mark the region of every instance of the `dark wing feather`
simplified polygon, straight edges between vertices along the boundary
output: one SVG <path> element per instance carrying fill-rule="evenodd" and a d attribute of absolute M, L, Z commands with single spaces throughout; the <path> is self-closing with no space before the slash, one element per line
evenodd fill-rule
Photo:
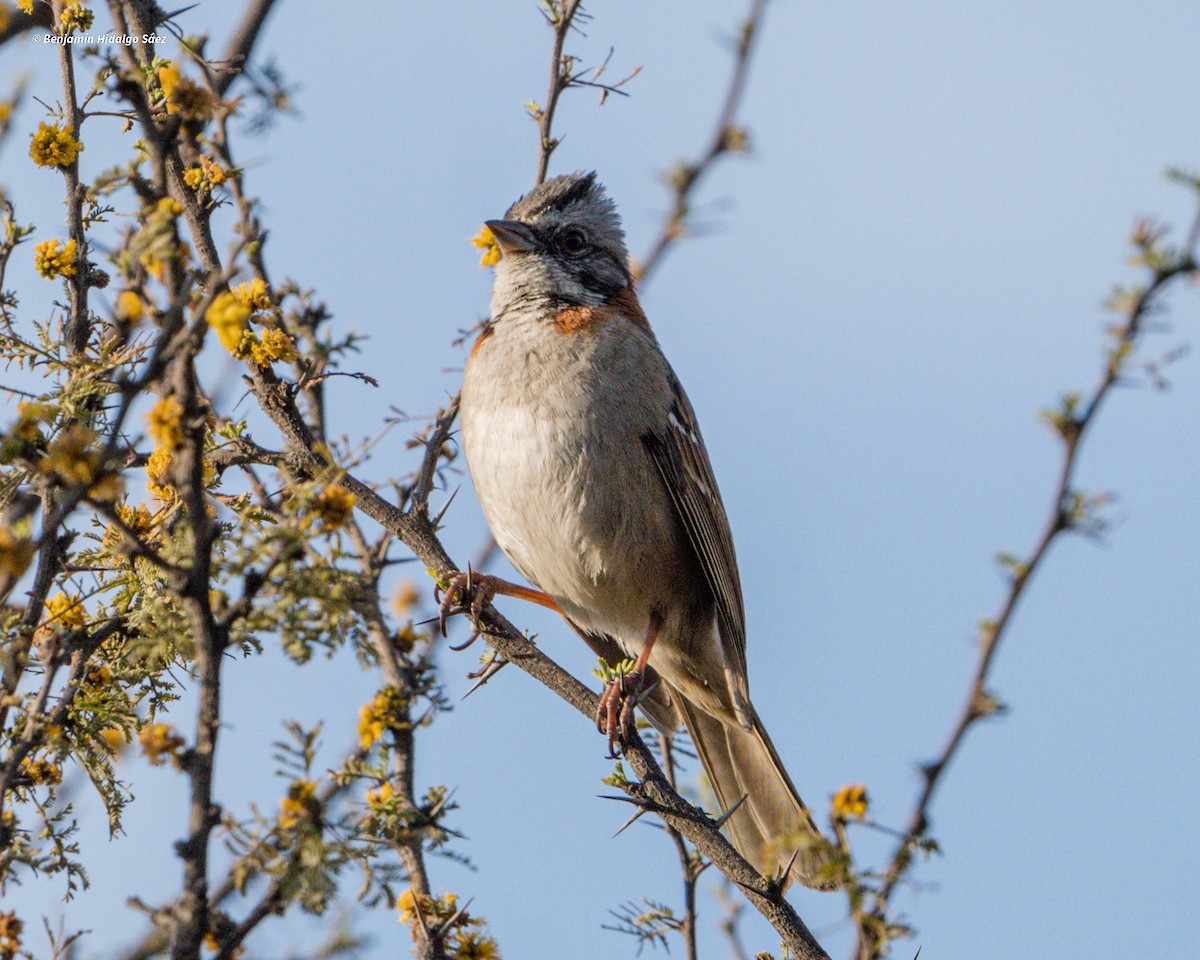
<path fill-rule="evenodd" d="M 663 431 L 645 434 L 642 439 L 664 482 L 715 600 L 719 632 L 727 665 L 740 689 L 731 692 L 748 699 L 744 606 L 731 531 L 708 456 L 705 449 L 691 404 L 678 381 L 672 376 L 673 402 Z"/>

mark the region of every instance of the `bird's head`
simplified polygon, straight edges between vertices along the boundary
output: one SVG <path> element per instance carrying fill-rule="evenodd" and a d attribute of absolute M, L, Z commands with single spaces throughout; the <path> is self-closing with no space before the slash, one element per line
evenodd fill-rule
<path fill-rule="evenodd" d="M 580 172 L 554 178 L 540 185 L 511 205 L 504 219 L 487 221 L 502 256 L 496 266 L 493 294 L 493 318 L 515 304 L 546 300 L 597 307 L 633 284 L 620 219 L 614 204 L 594 174 Z"/>

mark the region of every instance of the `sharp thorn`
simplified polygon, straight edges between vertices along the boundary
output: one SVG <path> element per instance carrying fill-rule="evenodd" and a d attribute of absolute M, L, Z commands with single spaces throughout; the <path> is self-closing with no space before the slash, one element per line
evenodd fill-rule
<path fill-rule="evenodd" d="M 422 932 L 426 940 L 428 940 L 430 932 L 427 922 L 421 910 L 419 899 L 414 890 L 413 905 L 415 917 Z"/>
<path fill-rule="evenodd" d="M 461 487 L 461 485 L 455 489 L 441 509 L 432 524 L 435 530 L 440 528 L 442 519 L 454 500 Z"/>
<path fill-rule="evenodd" d="M 198 2 L 178 9 L 169 13 L 162 13 L 161 15 L 163 24 L 164 23 L 184 13 L 192 10 L 199 6 L 201 6 Z"/>
<path fill-rule="evenodd" d="M 474 692 L 487 684 L 493 676 L 509 662 L 507 661 L 497 661 L 493 663 L 494 669 L 489 668 L 467 692 L 462 696 L 463 701 Z"/>
<path fill-rule="evenodd" d="M 509 661 L 503 659 L 495 650 L 490 651 L 490 656 L 486 663 L 482 663 L 480 668 L 467 674 L 466 678 L 472 680 L 483 678 L 484 683 Z"/>
<path fill-rule="evenodd" d="M 445 922 L 437 931 L 437 936 L 441 937 L 454 927 L 455 923 L 465 912 L 473 900 L 473 898 L 468 900 L 449 918 Z"/>
<path fill-rule="evenodd" d="M 714 829 L 720 829 L 748 798 L 748 793 L 744 793 L 741 798 L 718 818 L 714 822 Z"/>
<path fill-rule="evenodd" d="M 457 790 L 457 786 L 447 791 L 439 801 L 431 808 L 426 816 L 431 819 L 433 818 L 451 801 Z"/>
<path fill-rule="evenodd" d="M 626 830 L 630 826 L 644 815 L 650 811 L 644 807 L 637 810 L 620 828 L 612 835 L 614 839 Z"/>
<path fill-rule="evenodd" d="M 634 699 L 634 704 L 640 706 L 660 684 L 662 680 L 656 680 L 656 681 L 637 694 Z"/>
<path fill-rule="evenodd" d="M 597 795 L 598 798 L 625 802 L 637 806 L 646 808 L 648 811 L 652 805 L 647 801 L 625 795 Z"/>
<path fill-rule="evenodd" d="M 779 882 L 782 887 L 790 873 L 792 868 L 800 854 L 802 848 L 798 847 L 792 855 L 787 865 L 783 870 L 779 878 Z"/>

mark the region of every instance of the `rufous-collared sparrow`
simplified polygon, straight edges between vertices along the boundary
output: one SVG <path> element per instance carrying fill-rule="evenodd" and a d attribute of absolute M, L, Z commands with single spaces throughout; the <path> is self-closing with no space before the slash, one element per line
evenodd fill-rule
<path fill-rule="evenodd" d="M 578 173 L 549 180 L 513 204 L 503 220 L 487 222 L 502 253 L 495 270 L 490 319 L 476 340 L 465 368 L 460 405 L 462 443 L 476 491 L 497 544 L 536 591 L 491 577 L 472 577 L 476 604 L 497 593 L 521 596 L 557 610 L 597 653 L 613 665 L 626 658 L 636 659 L 635 673 L 605 688 L 597 720 L 612 742 L 629 730 L 634 693 L 643 689 L 642 708 L 661 729 L 687 728 L 722 808 L 747 798 L 728 820 L 732 843 L 757 869 L 771 875 L 783 870 L 798 850 L 789 878 L 814 887 L 832 886 L 831 850 L 798 795 L 748 696 L 743 599 L 729 525 L 691 404 L 661 350 L 637 299 L 619 215 L 594 173 Z M 445 612 L 468 584 L 459 576 L 447 594 Z"/>

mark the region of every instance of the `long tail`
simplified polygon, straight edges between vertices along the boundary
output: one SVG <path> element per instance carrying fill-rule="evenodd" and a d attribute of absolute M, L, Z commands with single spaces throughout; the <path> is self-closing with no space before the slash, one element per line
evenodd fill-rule
<path fill-rule="evenodd" d="M 766 731 L 751 709 L 752 725 L 750 731 L 711 716 L 681 696 L 676 696 L 684 721 L 722 809 L 727 810 L 745 794 L 748 798 L 727 821 L 732 845 L 765 876 L 778 875 L 797 854 L 788 878 L 815 889 L 833 889 L 839 884 L 832 864 L 836 852 L 821 834 L 787 774 Z"/>

